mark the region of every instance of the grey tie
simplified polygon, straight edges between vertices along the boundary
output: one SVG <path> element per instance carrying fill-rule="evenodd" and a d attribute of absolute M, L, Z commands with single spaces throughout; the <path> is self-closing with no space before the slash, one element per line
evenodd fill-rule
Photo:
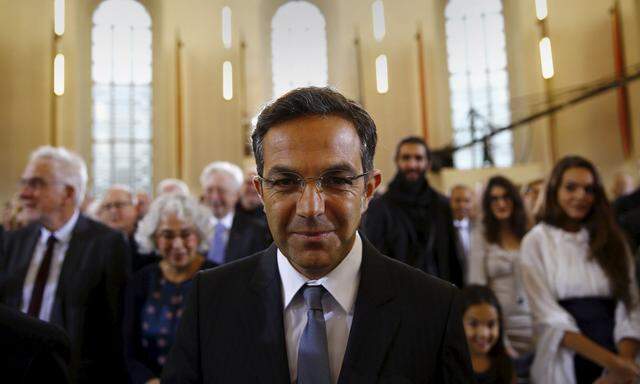
<path fill-rule="evenodd" d="M 312 286 L 306 285 L 303 289 L 303 295 L 307 309 L 307 323 L 305 327 L 300 340 L 298 353 L 297 380 L 297 384 L 331 384 L 331 378 L 329 365 L 326 330 L 322 305 L 321 300 L 326 290 L 321 286 Z"/>

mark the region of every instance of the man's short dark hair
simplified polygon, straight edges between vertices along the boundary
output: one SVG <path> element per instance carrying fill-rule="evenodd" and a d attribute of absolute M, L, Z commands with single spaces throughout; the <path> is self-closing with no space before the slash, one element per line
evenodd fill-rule
<path fill-rule="evenodd" d="M 416 136 L 409 136 L 402 139 L 397 145 L 394 159 L 395 159 L 397 162 L 401 147 L 406 144 L 418 144 L 422 145 L 425 149 L 426 157 L 428 161 L 431 161 L 431 151 L 428 146 L 426 142 L 423 138 Z"/>
<path fill-rule="evenodd" d="M 299 118 L 314 116 L 335 116 L 343 118 L 353 124 L 360 141 L 361 162 L 365 173 L 373 170 L 373 161 L 377 140 L 376 126 L 372 118 L 358 103 L 327 87 L 307 87 L 293 90 L 285 94 L 269 105 L 260 113 L 256 127 L 251 136 L 253 150 L 258 174 L 263 176 L 264 162 L 263 139 L 271 127 Z"/>

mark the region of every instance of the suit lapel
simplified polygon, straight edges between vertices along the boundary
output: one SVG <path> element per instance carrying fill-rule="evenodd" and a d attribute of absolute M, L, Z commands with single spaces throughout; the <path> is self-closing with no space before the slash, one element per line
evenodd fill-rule
<path fill-rule="evenodd" d="M 243 244 L 243 232 L 245 226 L 241 223 L 241 219 L 240 215 L 236 212 L 233 219 L 232 225 L 229 231 L 229 236 L 227 241 L 227 245 L 225 251 L 225 256 L 224 261 L 227 262 L 233 261 L 238 258 L 244 256 L 248 256 L 241 254 Z"/>
<path fill-rule="evenodd" d="M 39 225 L 32 225 L 31 229 L 25 235 L 24 241 L 20 243 L 17 251 L 14 255 L 14 267 L 6 266 L 8 270 L 12 270 L 16 272 L 12 289 L 13 293 L 7 299 L 13 301 L 6 303 L 11 307 L 19 309 L 22 305 L 24 282 L 39 239 L 41 226 Z"/>
<path fill-rule="evenodd" d="M 88 226 L 87 220 L 84 216 L 80 215 L 74 228 L 72 234 L 65 256 L 61 270 L 55 297 L 51 313 L 51 322 L 64 327 L 67 321 L 64 309 L 67 304 L 65 292 L 70 289 L 70 285 L 79 270 L 84 246 L 86 246 L 85 236 Z"/>
<path fill-rule="evenodd" d="M 338 383 L 347 383 L 353 381 L 349 376 L 355 372 L 361 377 L 373 380 L 377 378 L 400 321 L 400 315 L 394 309 L 393 303 L 396 293 L 382 256 L 363 236 L 363 254 L 360 275 L 360 282 L 356 299 L 354 317 Z"/>
<path fill-rule="evenodd" d="M 256 342 L 255 355 L 255 361 L 260 367 L 256 372 L 266 372 L 260 375 L 260 379 L 267 383 L 290 383 L 289 370 L 285 342 L 283 315 L 283 307 L 280 278 L 277 266 L 276 253 L 276 247 L 273 243 L 261 256 L 256 272 L 250 284 L 251 306 L 255 310 L 246 317 L 248 327 Z"/>

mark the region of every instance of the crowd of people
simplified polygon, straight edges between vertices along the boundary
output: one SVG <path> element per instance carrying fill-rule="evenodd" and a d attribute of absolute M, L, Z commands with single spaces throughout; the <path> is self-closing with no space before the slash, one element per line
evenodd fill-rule
<path fill-rule="evenodd" d="M 228 162 L 213 162 L 203 169 L 200 178 L 201 196 L 194 196 L 185 182 L 168 178 L 157 185 L 155 198 L 124 185 L 114 185 L 93 201 L 86 200 L 87 170 L 83 159 L 65 148 L 41 147 L 33 152 L 21 178 L 17 197 L 6 205 L 0 237 L 0 338 L 7 344 L 34 345 L 36 359 L 19 355 L 29 353 L 27 346 L 8 363 L 28 381 L 95 383 L 159 383 L 165 369 L 166 382 L 223 382 L 228 368 L 213 371 L 201 366 L 201 349 L 192 343 L 220 343 L 213 335 L 233 345 L 233 333 L 222 326 L 237 313 L 237 323 L 252 324 L 252 312 L 228 298 L 245 295 L 240 282 L 267 288 L 275 267 L 282 279 L 280 293 L 263 299 L 281 303 L 278 317 L 285 336 L 283 361 L 291 378 L 323 370 L 303 359 L 309 340 L 322 340 L 328 352 L 327 384 L 352 373 L 342 361 L 358 351 L 345 347 L 352 322 L 361 328 L 358 306 L 367 307 L 369 316 L 390 297 L 373 304 L 355 294 L 368 283 L 378 252 L 462 289 L 446 320 L 446 334 L 455 337 L 459 323 L 467 338 L 463 346 L 447 346 L 446 358 L 464 367 L 444 382 L 466 383 L 465 363 L 478 383 L 635 383 L 640 377 L 640 366 L 635 362 L 640 348 L 640 313 L 635 251 L 640 239 L 640 190 L 618 187 L 620 196 L 610 203 L 597 168 L 588 159 L 570 155 L 558 161 L 548 177 L 519 186 L 500 174 L 489 178 L 480 189 L 458 183 L 444 196 L 431 185 L 427 177 L 432 155 L 423 138 L 407 137 L 397 144 L 395 155 L 396 172 L 384 192 L 373 195 L 381 176 L 371 167 L 376 136 L 362 132 L 361 124 L 375 127 L 364 111 L 331 90 L 308 88 L 289 93 L 261 114 L 253 145 L 258 169 L 243 169 Z M 327 233 L 334 231 L 343 243 L 340 227 L 355 233 L 338 266 L 331 266 L 343 276 L 361 276 L 354 286 L 325 283 L 322 295 L 331 294 L 336 301 L 309 304 L 312 283 L 331 276 L 331 269 L 315 276 L 295 257 L 305 243 L 330 243 Z M 413 347 L 398 352 L 406 360 L 422 355 L 411 339 L 423 340 L 425 331 L 414 324 L 435 305 L 423 297 L 449 294 L 447 290 L 419 291 L 426 285 L 410 271 L 390 263 L 384 268 L 410 282 L 416 291 L 397 308 L 410 319 L 396 322 L 379 316 L 379 326 L 399 327 L 400 341 Z M 319 133 L 339 126 L 350 121 L 360 143 L 361 171 L 352 172 L 349 158 L 312 177 L 300 176 L 307 167 L 334 153 L 317 149 Z M 325 338 L 312 339 L 305 305 L 330 311 Z M 226 361 L 240 371 L 253 365 L 232 360 L 242 349 L 229 344 L 211 352 L 211 361 Z M 256 253 L 274 260 L 267 275 L 249 274 L 249 256 Z M 367 363 L 407 367 L 415 379 L 433 377 L 411 364 L 381 356 Z M 315 134 L 298 137 L 288 130 L 291 119 L 314 127 Z M 363 178 L 365 193 L 354 200 L 356 183 Z M 257 327 L 272 325 L 256 308 Z M 199 307 L 205 295 L 220 312 Z M 212 322 L 210 330 L 199 330 L 200 316 Z M 296 138 L 294 150 L 281 147 L 289 136 Z M 256 349 L 266 342 L 262 330 L 256 334 Z M 294 290 L 297 271 L 306 276 Z M 265 163 L 282 162 L 265 173 Z M 198 271 L 215 270 L 198 281 Z M 400 290 L 384 280 L 374 284 Z M 307 221 L 316 230 L 298 230 Z M 328 105 L 317 109 L 308 100 Z M 273 126 L 281 137 L 268 136 Z M 334 349 L 342 334 L 342 349 Z M 282 356 L 269 356 L 274 365 Z"/>

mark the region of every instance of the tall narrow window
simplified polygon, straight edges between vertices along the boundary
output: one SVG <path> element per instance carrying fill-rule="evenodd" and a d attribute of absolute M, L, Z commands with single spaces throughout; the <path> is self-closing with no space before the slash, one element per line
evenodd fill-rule
<path fill-rule="evenodd" d="M 373 31 L 375 40 L 382 41 L 386 33 L 384 11 L 384 6 L 382 0 L 377 0 L 372 3 L 372 11 Z"/>
<path fill-rule="evenodd" d="M 151 117 L 152 79 L 151 20 L 149 15 L 141 4 L 133 0 L 106 0 L 99 5 L 93 16 L 92 46 L 93 118 L 92 136 L 93 140 L 93 165 L 94 193 L 99 194 L 111 185 L 116 183 L 128 185 L 137 190 L 151 191 L 152 157 L 152 148 L 151 144 L 152 132 Z"/>
<path fill-rule="evenodd" d="M 327 46 L 325 24 L 325 20 L 320 10 L 314 5 L 306 1 L 294 1 L 286 3 L 279 8 L 272 19 L 272 60 L 273 82 L 273 94 L 275 98 L 292 89 L 307 86 L 326 86 L 328 81 Z"/>
<path fill-rule="evenodd" d="M 232 17 L 231 7 L 225 6 L 222 10 L 222 41 L 225 48 L 227 49 L 231 48 L 232 44 L 232 22 L 231 15 Z"/>
<path fill-rule="evenodd" d="M 450 93 L 451 93 L 451 110 L 455 144 L 460 145 L 485 135 L 493 129 L 505 126 L 510 122 L 509 94 L 502 1 L 498 0 L 450 0 L 445 11 Z M 487 145 L 480 144 L 455 152 L 454 161 L 457 168 L 471 168 L 489 165 L 502 166 L 509 166 L 513 164 L 512 132 L 505 132 L 495 136 Z"/>
<path fill-rule="evenodd" d="M 387 92 L 389 88 L 388 83 L 388 78 L 387 55 L 380 55 L 375 59 L 376 73 L 376 84 L 378 93 L 383 94 Z"/>

